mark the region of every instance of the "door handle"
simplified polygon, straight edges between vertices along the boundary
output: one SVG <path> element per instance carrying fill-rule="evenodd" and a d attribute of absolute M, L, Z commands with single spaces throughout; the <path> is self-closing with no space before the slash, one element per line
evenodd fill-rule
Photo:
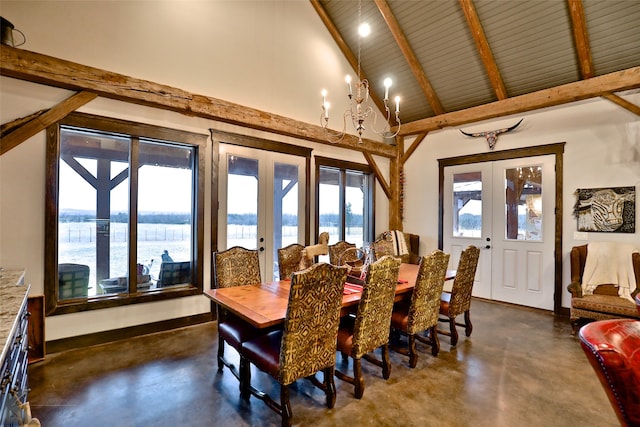
<path fill-rule="evenodd" d="M 492 247 L 490 245 L 486 245 L 484 249 L 489 249 Z"/>
<path fill-rule="evenodd" d="M 262 252 L 266 249 L 264 247 L 260 247 L 259 250 L 261 252 Z"/>

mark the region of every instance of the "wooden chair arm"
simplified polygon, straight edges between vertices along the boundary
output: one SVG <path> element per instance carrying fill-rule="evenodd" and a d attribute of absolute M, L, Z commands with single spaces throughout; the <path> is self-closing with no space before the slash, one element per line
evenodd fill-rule
<path fill-rule="evenodd" d="M 567 290 L 571 293 L 574 298 L 580 298 L 583 296 L 582 291 L 582 287 L 580 283 L 577 282 L 573 282 L 567 286 Z"/>

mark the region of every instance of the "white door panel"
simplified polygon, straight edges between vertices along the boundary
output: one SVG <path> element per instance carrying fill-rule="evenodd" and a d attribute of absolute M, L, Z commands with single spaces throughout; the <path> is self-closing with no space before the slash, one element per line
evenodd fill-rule
<path fill-rule="evenodd" d="M 491 183 L 492 169 L 490 163 L 481 163 L 448 167 L 445 170 L 444 194 L 443 243 L 444 251 L 451 254 L 449 268 L 454 270 L 458 264 L 461 252 L 471 244 L 481 249 L 472 295 L 478 297 L 491 299 L 491 273 L 492 255 L 490 250 L 484 249 L 490 243 L 486 239 L 491 237 L 491 203 L 485 203 L 491 199 L 492 187 Z M 480 221 L 465 225 L 464 221 L 467 216 L 480 217 Z M 454 197 L 454 188 L 458 197 Z"/>
<path fill-rule="evenodd" d="M 305 159 L 301 157 L 225 144 L 220 144 L 219 160 L 220 168 L 219 184 L 224 196 L 219 201 L 218 228 L 218 245 L 221 250 L 236 246 L 240 246 L 250 249 L 258 249 L 260 262 L 261 276 L 263 281 L 272 281 L 277 273 L 277 249 L 291 243 L 304 242 L 304 217 Z M 241 217 L 240 221 L 233 216 Z"/>
<path fill-rule="evenodd" d="M 555 173 L 554 156 L 549 155 L 494 162 L 493 177 L 494 181 L 493 218 L 494 237 L 493 242 L 494 274 L 492 280 L 492 297 L 497 300 L 544 309 L 553 310 L 554 295 L 555 183 Z M 513 197 L 518 197 L 518 231 L 510 236 L 507 228 L 509 204 L 507 200 L 509 194 L 504 187 L 521 187 L 521 194 Z"/>

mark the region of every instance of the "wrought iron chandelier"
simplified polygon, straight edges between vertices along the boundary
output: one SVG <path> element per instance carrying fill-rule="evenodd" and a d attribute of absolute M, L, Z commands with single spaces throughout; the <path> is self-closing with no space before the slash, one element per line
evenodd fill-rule
<path fill-rule="evenodd" d="M 328 128 L 329 120 L 329 109 L 330 105 L 327 99 L 327 91 L 322 89 L 322 98 L 321 125 L 327 134 L 330 141 L 336 143 L 342 141 L 346 133 L 346 123 L 350 119 L 358 135 L 358 141 L 362 144 L 362 135 L 365 130 L 365 120 L 372 119 L 371 129 L 376 133 L 382 135 L 386 138 L 394 138 L 399 133 L 401 124 L 399 114 L 400 96 L 395 96 L 395 119 L 397 127 L 394 133 L 390 132 L 391 126 L 390 122 L 391 116 L 391 111 L 388 104 L 389 98 L 389 90 L 393 81 L 388 77 L 384 79 L 385 95 L 383 100 L 384 104 L 385 123 L 381 128 L 377 128 L 377 121 L 378 113 L 370 101 L 369 82 L 361 77 L 361 46 L 360 37 L 366 37 L 370 32 L 369 24 L 361 22 L 361 0 L 358 4 L 358 30 L 359 34 L 358 43 L 357 74 L 357 81 L 353 82 L 351 76 L 347 75 L 345 79 L 347 85 L 350 108 L 343 113 L 343 127 L 342 131 L 333 130 Z"/>

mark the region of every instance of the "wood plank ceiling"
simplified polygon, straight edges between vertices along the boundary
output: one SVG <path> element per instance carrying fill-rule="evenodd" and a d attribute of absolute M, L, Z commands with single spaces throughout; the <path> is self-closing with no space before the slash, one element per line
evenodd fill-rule
<path fill-rule="evenodd" d="M 356 70 L 359 38 L 362 76 L 370 81 L 378 105 L 384 78 L 391 77 L 394 82 L 392 93 L 401 95 L 402 135 L 416 134 L 449 125 L 456 125 L 498 116 L 517 113 L 555 104 L 545 104 L 542 99 L 551 95 L 558 96 L 556 89 L 577 89 L 576 94 L 586 88 L 580 83 L 592 78 L 610 76 L 625 70 L 637 74 L 629 84 L 614 86 L 618 91 L 640 87 L 637 75 L 640 58 L 640 0 L 422 0 L 418 1 L 386 0 L 341 1 L 337 0 L 311 0 L 312 4 Z M 572 98 L 558 97 L 557 104 L 592 96 L 604 96 L 639 115 L 640 108 L 612 93 L 591 88 L 584 97 Z M 357 33 L 358 22 L 368 22 L 372 29 L 371 35 L 361 40 Z M 505 108 L 493 113 L 479 106 L 500 105 Z M 508 107 L 507 101 L 517 97 L 519 102 Z"/>

